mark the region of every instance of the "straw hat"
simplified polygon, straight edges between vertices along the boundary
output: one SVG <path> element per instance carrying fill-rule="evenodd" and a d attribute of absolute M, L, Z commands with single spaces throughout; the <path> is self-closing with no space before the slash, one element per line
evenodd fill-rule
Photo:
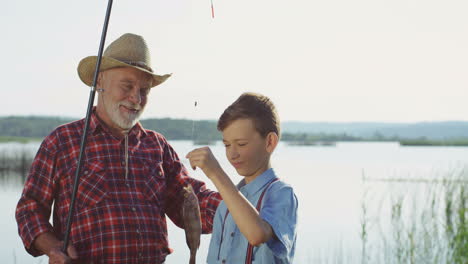
<path fill-rule="evenodd" d="M 110 69 L 118 67 L 131 67 L 150 74 L 153 78 L 152 87 L 156 86 L 162 83 L 171 76 L 171 74 L 159 75 L 155 74 L 151 66 L 150 52 L 145 40 L 141 36 L 129 33 L 126 33 L 109 45 L 104 52 L 101 60 L 100 71 L 104 71 Z M 80 61 L 77 70 L 80 78 L 87 86 L 92 86 L 94 75 L 97 58 L 97 56 L 88 56 Z"/>

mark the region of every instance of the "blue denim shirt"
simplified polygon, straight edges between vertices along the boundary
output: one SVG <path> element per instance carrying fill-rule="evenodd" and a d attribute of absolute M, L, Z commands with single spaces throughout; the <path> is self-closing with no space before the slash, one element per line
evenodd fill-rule
<path fill-rule="evenodd" d="M 270 240 L 253 249 L 253 264 L 266 263 L 264 264 L 279 263 L 292 263 L 295 250 L 298 201 L 291 186 L 281 181 L 276 181 L 270 185 L 263 198 L 260 214 L 261 218 L 270 224 L 275 234 Z M 221 202 L 217 209 L 215 216 L 213 230 L 207 259 L 207 263 L 232 263 L 234 264 L 245 263 L 246 253 L 248 245 L 248 241 L 240 231 L 232 218 L 231 214 L 228 214 L 223 229 L 223 224 L 227 209 L 225 203 Z M 246 185 L 244 179 L 236 186 L 255 208 L 264 189 L 276 176 L 273 169 L 269 169 L 263 173 L 250 183 Z"/>

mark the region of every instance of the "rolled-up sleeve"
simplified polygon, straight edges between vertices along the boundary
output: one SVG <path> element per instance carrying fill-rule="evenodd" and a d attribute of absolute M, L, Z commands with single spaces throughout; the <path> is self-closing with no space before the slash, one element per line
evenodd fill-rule
<path fill-rule="evenodd" d="M 17 206 L 15 215 L 18 226 L 18 231 L 20 236 L 27 251 L 34 256 L 38 256 L 42 254 L 33 247 L 34 240 L 41 234 L 47 232 L 53 232 L 53 228 L 49 221 L 54 192 L 54 181 L 53 177 L 55 160 L 54 141 L 54 136 L 49 136 L 44 141 L 38 151 L 31 166 L 28 176 L 26 180 L 22 194 Z"/>
<path fill-rule="evenodd" d="M 270 224 L 274 232 L 275 236 L 267 242 L 267 246 L 271 249 L 274 255 L 279 258 L 289 258 L 294 250 L 296 235 L 298 201 L 291 187 L 286 185 L 280 186 L 279 188 L 274 186 L 273 184 L 265 197 L 261 211 L 261 217 Z"/>

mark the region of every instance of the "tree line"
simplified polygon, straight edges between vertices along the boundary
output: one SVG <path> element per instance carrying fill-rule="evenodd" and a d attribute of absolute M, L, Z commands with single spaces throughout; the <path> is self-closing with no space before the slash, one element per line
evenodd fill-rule
<path fill-rule="evenodd" d="M 194 121 L 186 119 L 156 118 L 144 119 L 140 121 L 144 128 L 154 130 L 162 134 L 169 140 L 189 140 L 207 142 L 221 140 L 222 138 L 221 133 L 216 129 L 217 121 L 203 120 Z M 20 141 L 24 139 L 41 139 L 48 135 L 53 129 L 61 125 L 74 121 L 76 119 L 59 117 L 21 116 L 13 116 L 11 117 L 0 117 L 0 141 Z M 299 144 L 308 144 L 316 142 L 358 141 L 398 141 L 405 145 L 468 145 L 468 139 L 462 139 L 440 140 L 428 139 L 424 137 L 413 139 L 407 139 L 396 136 L 386 136 L 379 132 L 369 136 L 358 136 L 345 133 L 313 133 L 295 132 L 297 133 L 286 132 L 281 135 L 282 141 L 293 142 Z"/>
<path fill-rule="evenodd" d="M 221 133 L 217 130 L 216 121 L 204 120 L 194 121 L 186 119 L 178 119 L 164 118 L 158 119 L 154 118 L 152 119 L 144 119 L 140 121 L 144 128 L 154 130 L 164 135 L 167 139 L 174 140 L 221 140 Z M 57 117 L 40 117 L 36 116 L 22 117 L 6 117 L 0 118 L 0 136 L 7 137 L 42 138 L 46 136 L 55 128 L 61 125 L 74 121 L 76 119 Z M 342 140 L 351 141 L 355 141 L 362 140 L 362 138 L 345 134 L 347 133 L 336 134 L 314 133 L 283 133 L 282 139 L 288 141 L 309 141 L 313 140 L 334 141 Z"/>

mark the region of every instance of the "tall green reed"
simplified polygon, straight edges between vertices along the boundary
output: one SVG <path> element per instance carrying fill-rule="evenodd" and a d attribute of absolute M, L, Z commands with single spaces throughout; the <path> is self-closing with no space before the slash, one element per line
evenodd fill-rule
<path fill-rule="evenodd" d="M 461 168 L 439 178 L 429 179 L 389 179 L 379 182 L 365 180 L 368 189 L 380 184 L 380 190 L 386 193 L 379 193 L 383 198 L 380 202 L 370 199 L 368 194 L 362 201 L 362 217 L 360 234 L 362 247 L 361 263 L 460 263 L 464 264 L 468 263 L 468 212 L 466 207 L 468 198 L 468 168 Z M 371 218 L 366 215 L 376 215 L 379 217 Z M 372 227 L 377 226 L 379 231 Z"/>

